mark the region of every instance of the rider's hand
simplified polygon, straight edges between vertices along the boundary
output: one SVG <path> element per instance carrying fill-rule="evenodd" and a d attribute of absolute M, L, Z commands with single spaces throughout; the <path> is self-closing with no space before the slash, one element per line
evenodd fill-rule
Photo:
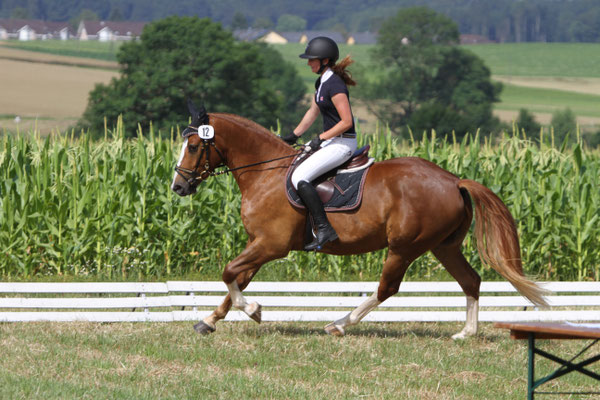
<path fill-rule="evenodd" d="M 318 135 L 317 137 L 312 139 L 309 143 L 305 145 L 308 149 L 309 147 L 308 151 L 315 151 L 319 149 L 323 141 Z"/>
<path fill-rule="evenodd" d="M 297 141 L 299 136 L 295 135 L 293 132 L 281 137 L 281 139 L 285 142 L 290 145 L 294 145 Z"/>

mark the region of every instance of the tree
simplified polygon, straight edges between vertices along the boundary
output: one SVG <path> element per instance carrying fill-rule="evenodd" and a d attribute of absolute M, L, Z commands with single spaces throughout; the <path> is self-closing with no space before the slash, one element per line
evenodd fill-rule
<path fill-rule="evenodd" d="M 11 18 L 18 19 L 29 19 L 30 15 L 29 10 L 23 7 L 17 7 L 12 10 L 11 14 Z"/>
<path fill-rule="evenodd" d="M 116 7 L 111 8 L 110 14 L 108 19 L 110 20 L 108 21 L 123 21 L 124 19 L 124 17 L 120 7 L 116 6 Z"/>
<path fill-rule="evenodd" d="M 558 110 L 553 113 L 551 121 L 551 125 L 553 129 L 554 135 L 554 139 L 556 143 L 562 143 L 568 137 L 569 141 L 574 141 L 576 139 L 577 127 L 576 116 L 570 108 L 567 108 L 563 110 Z"/>
<path fill-rule="evenodd" d="M 526 109 L 523 108 L 519 110 L 518 118 L 515 121 L 516 126 L 518 127 L 519 131 L 523 131 L 528 134 L 538 134 L 541 129 L 541 125 L 535 120 L 535 116 Z"/>
<path fill-rule="evenodd" d="M 492 103 L 497 101 L 502 85 L 493 83 L 490 78 L 490 71 L 477 56 L 456 46 L 459 39 L 458 28 L 452 20 L 427 8 L 416 7 L 400 10 L 397 15 L 383 22 L 373 57 L 376 63 L 368 77 L 363 70 L 359 77 L 359 97 L 365 101 L 370 110 L 382 120 L 388 123 L 393 131 L 398 133 L 409 127 L 418 134 L 434 129 L 442 133 L 455 132 L 458 137 L 481 128 L 489 132 L 499 123 L 492 115 Z"/>
<path fill-rule="evenodd" d="M 268 18 L 264 17 L 260 17 L 256 19 L 255 19 L 253 24 L 252 27 L 256 29 L 269 29 L 273 28 L 274 25 L 272 20 Z"/>
<path fill-rule="evenodd" d="M 278 119 L 286 124 L 298 118 L 305 93 L 305 88 L 294 67 L 283 60 L 277 51 L 266 46 L 235 41 L 231 33 L 223 29 L 220 24 L 195 17 L 171 17 L 146 25 L 139 41 L 132 41 L 121 45 L 117 57 L 122 75 L 112 80 L 108 85 L 98 84 L 90 94 L 88 104 L 80 123 L 80 127 L 90 127 L 94 132 L 103 131 L 105 116 L 111 127 L 122 113 L 127 135 L 134 135 L 138 122 L 145 130 L 152 121 L 155 127 L 162 128 L 185 124 L 188 118 L 186 102 L 188 98 L 203 102 L 209 112 L 227 112 L 242 115 L 268 127 L 276 124 Z"/>
<path fill-rule="evenodd" d="M 73 27 L 76 31 L 81 21 L 96 21 L 100 20 L 100 19 L 97 14 L 93 11 L 89 9 L 84 9 L 83 8 L 77 17 L 72 18 L 69 22 L 72 27 Z"/>
<path fill-rule="evenodd" d="M 289 31 L 301 31 L 306 29 L 307 21 L 301 17 L 289 14 L 284 14 L 279 17 L 277 21 L 276 30 L 284 32 Z"/>
<path fill-rule="evenodd" d="M 248 27 L 248 22 L 245 15 L 239 11 L 235 11 L 237 12 L 233 15 L 231 26 L 231 30 L 234 31 L 234 30 L 247 29 Z"/>

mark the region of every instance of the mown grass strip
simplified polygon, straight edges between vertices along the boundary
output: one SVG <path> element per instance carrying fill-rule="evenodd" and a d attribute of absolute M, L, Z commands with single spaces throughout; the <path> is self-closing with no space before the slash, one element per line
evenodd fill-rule
<path fill-rule="evenodd" d="M 320 323 L 264 323 L 260 325 L 251 322 L 221 323 L 215 333 L 207 337 L 195 335 L 190 323 L 148 324 L 33 323 L 0 325 L 0 344 L 4 350 L 0 362 L 0 398 L 52 399 L 89 398 L 102 399 L 210 399 L 233 398 L 272 399 L 374 398 L 381 399 L 513 399 L 525 397 L 527 360 L 526 343 L 510 340 L 508 333 L 483 323 L 479 336 L 463 341 L 454 341 L 449 337 L 462 327 L 457 323 L 364 323 L 349 329 L 347 337 L 335 338 L 325 335 Z M 558 391 L 596 391 L 595 381 L 580 374 L 569 374 L 554 382 L 546 389 Z M 581 348 L 582 341 L 553 341 L 541 345 L 552 346 L 552 352 L 566 358 Z M 552 362 L 536 362 L 536 373 L 547 374 L 556 367 Z"/>

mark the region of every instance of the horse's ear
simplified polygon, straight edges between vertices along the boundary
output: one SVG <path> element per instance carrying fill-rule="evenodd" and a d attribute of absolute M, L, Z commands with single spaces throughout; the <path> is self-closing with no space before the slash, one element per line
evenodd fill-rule
<path fill-rule="evenodd" d="M 188 110 L 193 119 L 197 114 L 198 116 L 198 110 L 194 102 L 189 98 L 188 97 L 187 101 Z"/>
<path fill-rule="evenodd" d="M 203 104 L 199 110 L 194 102 L 188 98 L 188 109 L 192 118 L 192 126 L 196 126 L 204 125 L 208 124 L 209 120 L 208 115 Z"/>

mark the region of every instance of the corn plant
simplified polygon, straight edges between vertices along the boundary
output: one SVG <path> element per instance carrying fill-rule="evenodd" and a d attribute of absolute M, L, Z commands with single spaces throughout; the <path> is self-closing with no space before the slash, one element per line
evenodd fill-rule
<path fill-rule="evenodd" d="M 170 132 L 139 131 L 136 140 L 126 140 L 121 122 L 114 131 L 107 130 L 104 139 L 95 141 L 88 136 L 56 133 L 42 138 L 36 133 L 13 135 L 5 133 L 0 139 L 0 274 L 5 279 L 28 279 L 32 277 L 62 277 L 121 280 L 148 279 L 219 279 L 223 267 L 244 249 L 247 238 L 239 216 L 240 194 L 232 176 L 223 176 L 206 180 L 194 196 L 180 198 L 169 189 L 179 145 L 177 129 Z M 518 225 L 526 273 L 545 279 L 581 280 L 600 279 L 600 230 L 599 226 L 600 193 L 595 182 L 600 173 L 600 155 L 598 151 L 585 148 L 581 144 L 553 146 L 551 138 L 527 138 L 515 132 L 493 141 L 474 135 L 461 140 L 440 138 L 433 132 L 419 140 L 398 141 L 387 129 L 381 128 L 374 133 L 359 135 L 359 145 L 371 144 L 371 155 L 378 160 L 403 156 L 418 156 L 432 161 L 460 177 L 477 180 L 497 193 L 509 207 Z M 387 252 L 381 251 L 363 255 L 339 257 L 293 251 L 286 259 L 270 262 L 259 274 L 259 279 L 302 280 L 355 280 L 378 279 Z M 417 259 L 408 272 L 408 279 L 443 279 L 442 268 L 430 254 Z M 481 266 L 471 234 L 464 241 L 464 255 L 486 279 L 498 279 L 498 275 Z"/>

